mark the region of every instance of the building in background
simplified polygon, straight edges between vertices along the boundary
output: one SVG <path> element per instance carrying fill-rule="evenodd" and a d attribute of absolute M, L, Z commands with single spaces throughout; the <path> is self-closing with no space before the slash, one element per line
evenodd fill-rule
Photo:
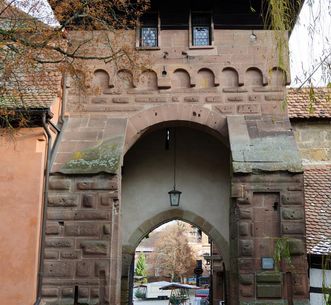
<path fill-rule="evenodd" d="M 311 305 L 320 305 L 325 304 L 329 294 L 331 285 L 331 267 L 330 263 L 331 251 L 331 88 L 318 88 L 316 89 L 290 89 L 288 95 L 288 110 L 291 123 L 299 150 L 303 161 L 304 169 L 305 210 L 306 218 L 306 239 L 309 269 L 310 291 L 310 301 Z"/>

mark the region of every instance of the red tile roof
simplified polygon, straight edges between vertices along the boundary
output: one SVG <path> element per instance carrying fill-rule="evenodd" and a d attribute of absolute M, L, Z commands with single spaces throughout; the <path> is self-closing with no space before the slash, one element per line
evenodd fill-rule
<path fill-rule="evenodd" d="M 289 88 L 287 97 L 288 113 L 290 118 L 331 118 L 331 88 L 315 88 L 312 90 L 309 88 L 305 88 L 301 89 Z"/>
<path fill-rule="evenodd" d="M 49 108 L 61 94 L 61 81 L 62 77 L 60 73 L 56 71 L 47 71 L 45 67 L 45 71 L 31 75 L 28 75 L 24 73 L 15 73 L 15 78 L 13 77 L 2 84 L 3 87 L 0 86 L 0 107 L 13 108 Z"/>
<path fill-rule="evenodd" d="M 61 91 L 61 74 L 56 68 L 45 65 L 36 67 L 32 64 L 20 65 L 20 61 L 15 62 L 14 68 L 13 63 L 9 61 L 4 65 L 9 69 L 2 69 L 0 77 L 0 108 L 49 108 L 58 96 L 59 98 Z M 13 2 L 8 3 L 3 0 L 0 0 L 0 8 L 1 14 L 0 23 L 0 27 L 9 31 L 26 30 L 33 30 L 35 34 L 42 29 L 47 29 L 51 27 L 29 15 L 13 5 Z M 7 47 L 4 56 L 11 58 Z"/>
<path fill-rule="evenodd" d="M 307 251 L 311 254 L 320 254 L 331 253 L 331 165 L 325 165 L 322 167 L 316 167 L 306 168 L 304 173 L 305 195 L 306 228 L 307 242 Z"/>

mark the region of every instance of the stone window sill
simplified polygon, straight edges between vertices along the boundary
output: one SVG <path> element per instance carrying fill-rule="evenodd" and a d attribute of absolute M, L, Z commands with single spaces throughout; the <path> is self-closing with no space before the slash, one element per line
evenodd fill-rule
<path fill-rule="evenodd" d="M 160 47 L 137 47 L 136 49 L 139 51 L 155 51 L 160 50 Z"/>
<path fill-rule="evenodd" d="M 206 49 L 214 49 L 215 47 L 214 45 L 202 46 L 193 46 L 193 45 L 189 47 L 190 50 L 194 50 L 199 49 L 197 50 Z"/>

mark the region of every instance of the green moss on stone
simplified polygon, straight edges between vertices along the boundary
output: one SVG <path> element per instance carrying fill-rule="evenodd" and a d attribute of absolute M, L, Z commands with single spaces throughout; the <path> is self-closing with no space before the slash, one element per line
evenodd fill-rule
<path fill-rule="evenodd" d="M 100 145 L 83 150 L 74 152 L 71 159 L 62 167 L 61 171 L 64 173 L 70 174 L 93 173 L 104 172 L 116 174 L 119 168 L 123 145 L 123 137 L 117 137 L 115 138 L 109 139 L 101 143 Z"/>

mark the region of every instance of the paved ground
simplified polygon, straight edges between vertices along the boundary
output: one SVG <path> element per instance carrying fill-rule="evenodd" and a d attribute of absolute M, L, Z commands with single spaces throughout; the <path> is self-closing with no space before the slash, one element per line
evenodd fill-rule
<path fill-rule="evenodd" d="M 134 300 L 134 305 L 168 305 L 169 301 L 170 300 Z"/>
<path fill-rule="evenodd" d="M 167 305 L 169 304 L 169 300 L 134 300 L 134 305 Z M 187 302 L 187 305 L 195 305 L 196 303 L 193 297 L 190 301 L 191 302 Z"/>
<path fill-rule="evenodd" d="M 134 305 L 167 305 L 169 304 L 169 300 L 158 300 L 153 299 L 149 300 L 135 300 L 133 301 Z M 190 302 L 187 302 L 187 305 L 194 305 L 196 304 L 194 295 L 191 295 L 190 298 Z"/>

